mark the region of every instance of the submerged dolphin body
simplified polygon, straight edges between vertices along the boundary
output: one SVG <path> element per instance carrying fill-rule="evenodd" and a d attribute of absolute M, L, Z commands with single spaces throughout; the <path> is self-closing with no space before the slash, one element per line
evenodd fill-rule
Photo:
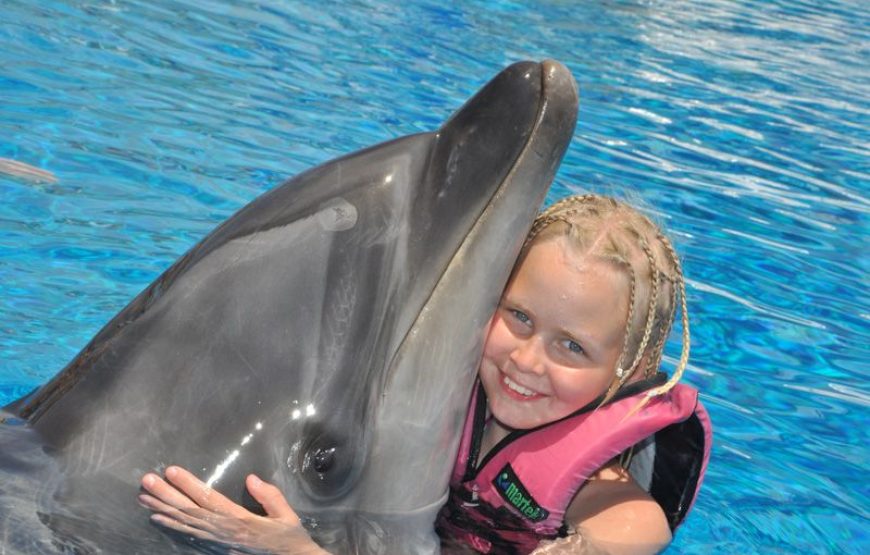
<path fill-rule="evenodd" d="M 331 161 L 296 177 L 248 204 L 193 248 L 108 323 L 62 372 L 33 394 L 10 405 L 0 429 L 0 553 L 170 553 L 196 549 L 148 523 L 147 512 L 136 504 L 139 479 L 146 471 L 173 463 L 190 468 L 236 501 L 247 503 L 242 480 L 250 471 L 276 483 L 307 522 L 317 542 L 335 553 L 431 553 L 439 550 L 431 524 L 443 500 L 485 328 L 527 230 L 573 134 L 577 105 L 576 87 L 568 71 L 557 62 L 515 64 L 500 73 L 435 132 L 404 137 Z"/>

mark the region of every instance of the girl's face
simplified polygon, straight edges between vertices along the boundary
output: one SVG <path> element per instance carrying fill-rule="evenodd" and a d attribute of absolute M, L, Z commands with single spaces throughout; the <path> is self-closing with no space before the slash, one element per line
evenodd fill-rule
<path fill-rule="evenodd" d="M 491 322 L 479 373 L 493 415 L 502 425 L 515 429 L 527 429 L 560 419 L 588 404 L 604 392 L 614 379 L 616 363 L 622 350 L 628 309 L 628 285 L 626 276 L 611 265 L 593 257 L 577 254 L 566 238 L 558 237 L 533 244 L 505 290 L 498 308 Z"/>

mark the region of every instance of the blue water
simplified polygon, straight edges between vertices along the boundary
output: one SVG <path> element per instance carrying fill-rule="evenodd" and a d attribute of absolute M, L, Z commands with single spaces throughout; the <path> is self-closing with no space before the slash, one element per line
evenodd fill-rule
<path fill-rule="evenodd" d="M 868 426 L 870 347 L 870 244 L 870 156 L 870 11 L 865 1 L 614 1 L 464 2 L 453 7 L 434 0 L 315 2 L 244 1 L 0 0 L 0 155 L 54 172 L 57 183 L 0 176 L 0 404 L 18 397 L 62 368 L 104 323 L 190 246 L 246 202 L 297 172 L 335 156 L 394 137 L 433 128 L 503 66 L 520 59 L 558 58 L 573 70 L 581 88 L 580 124 L 548 200 L 581 190 L 630 194 L 669 228 L 685 261 L 692 325 L 692 360 L 685 380 L 699 387 L 716 425 L 716 442 L 702 496 L 668 553 L 869 553 L 870 518 Z M 679 345 L 670 344 L 668 361 L 673 364 Z"/>

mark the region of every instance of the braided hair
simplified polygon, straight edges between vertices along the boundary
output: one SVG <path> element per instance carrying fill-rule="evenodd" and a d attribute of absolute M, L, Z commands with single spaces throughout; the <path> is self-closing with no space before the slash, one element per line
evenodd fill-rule
<path fill-rule="evenodd" d="M 607 402 L 623 385 L 640 372 L 644 378 L 653 375 L 660 367 L 665 342 L 672 328 L 678 303 L 681 311 L 682 344 L 681 355 L 676 368 L 667 382 L 649 391 L 644 401 L 667 392 L 679 381 L 688 363 L 690 346 L 690 335 L 685 293 L 685 283 L 680 262 L 674 247 L 658 226 L 634 208 L 611 197 L 590 194 L 567 197 L 540 213 L 534 222 L 520 253 L 517 267 L 535 242 L 557 237 L 567 237 L 571 245 L 585 255 L 590 255 L 611 263 L 627 275 L 629 287 L 629 303 L 622 351 L 614 369 L 614 378 L 602 402 Z"/>

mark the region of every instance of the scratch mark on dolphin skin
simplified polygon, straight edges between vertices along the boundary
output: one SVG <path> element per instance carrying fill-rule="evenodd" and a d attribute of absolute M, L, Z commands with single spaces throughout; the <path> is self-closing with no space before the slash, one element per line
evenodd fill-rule
<path fill-rule="evenodd" d="M 240 360 L 252 374 L 258 374 L 256 369 L 245 356 L 241 351 L 235 344 L 231 343 L 232 349 L 238 356 Z"/>
<path fill-rule="evenodd" d="M 108 426 L 105 418 L 98 417 L 96 426 L 84 437 L 84 441 L 80 442 L 78 452 L 79 456 L 74 467 L 75 471 L 83 475 L 91 475 L 96 473 L 100 467 L 105 447 L 105 438 Z M 105 408 L 97 414 L 105 414 Z M 103 403 L 107 407 L 109 403 Z"/>
<path fill-rule="evenodd" d="M 106 418 L 101 418 L 101 426 L 97 438 L 95 438 L 95 448 L 98 444 L 98 448 L 94 451 L 98 454 L 89 460 L 94 461 L 89 471 L 96 474 L 103 466 L 106 456 L 106 438 L 108 434 L 108 423 Z"/>
<path fill-rule="evenodd" d="M 326 315 L 326 336 L 324 340 L 324 349 L 323 356 L 326 368 L 333 369 L 340 362 L 336 359 L 343 350 L 341 346 L 350 326 L 355 297 L 356 285 L 351 277 L 344 275 L 338 285 L 331 294 L 332 302 Z"/>

